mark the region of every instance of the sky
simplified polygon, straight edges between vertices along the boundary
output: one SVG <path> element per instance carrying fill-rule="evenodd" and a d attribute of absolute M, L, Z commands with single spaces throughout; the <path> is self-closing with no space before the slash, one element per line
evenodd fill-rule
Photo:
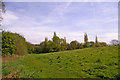
<path fill-rule="evenodd" d="M 14 32 L 15 34 L 15 32 L 21 35 L 26 38 L 27 41 L 32 43 L 34 44 L 38 44 L 46 39 L 44 38 L 47 37 L 51 40 L 52 36 L 53 38 L 53 33 L 56 32 L 58 37 L 62 38 L 66 37 L 67 42 L 69 43 L 74 40 L 76 40 L 79 42 L 84 42 L 84 33 L 87 33 L 88 35 L 88 40 L 91 41 L 95 41 L 96 34 L 99 42 L 105 42 L 109 43 L 112 39 L 118 39 L 118 3 L 116 2 L 6 2 L 6 13 L 5 13 L 2 15 L 4 19 L 2 23 L 2 28 L 7 31 Z"/>

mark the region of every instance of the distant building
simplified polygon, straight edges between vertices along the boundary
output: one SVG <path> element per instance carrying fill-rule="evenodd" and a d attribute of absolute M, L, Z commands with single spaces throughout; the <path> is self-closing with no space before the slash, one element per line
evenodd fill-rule
<path fill-rule="evenodd" d="M 120 41 L 118 40 L 114 40 L 116 39 L 112 40 L 111 43 L 110 41 L 111 45 L 120 45 Z"/>

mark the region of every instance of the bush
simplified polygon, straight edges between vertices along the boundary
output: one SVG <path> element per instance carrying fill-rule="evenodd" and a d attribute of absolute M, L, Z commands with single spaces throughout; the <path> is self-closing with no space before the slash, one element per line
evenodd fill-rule
<path fill-rule="evenodd" d="M 3 55 L 13 55 L 14 54 L 16 50 L 15 41 L 12 37 L 13 36 L 9 33 L 11 32 L 4 32 L 3 30 L 2 35 L 2 51 Z"/>
<path fill-rule="evenodd" d="M 82 46 L 85 48 L 87 48 L 91 46 L 87 43 L 86 43 Z"/>
<path fill-rule="evenodd" d="M 25 38 L 20 35 L 16 33 L 11 33 L 12 37 L 15 41 L 15 43 L 16 49 L 15 54 L 19 55 L 23 55 L 28 54 L 28 49 L 27 44 Z"/>
<path fill-rule="evenodd" d="M 26 42 L 25 38 L 20 35 L 16 33 L 7 32 L 3 31 L 2 34 L 2 51 L 3 55 L 9 55 L 7 54 L 13 55 L 11 54 L 24 55 L 30 53 L 32 53 L 33 47 L 34 49 L 33 45 L 27 42 Z"/>
<path fill-rule="evenodd" d="M 32 43 L 26 42 L 27 44 L 28 53 L 31 54 L 34 52 L 34 45 L 30 44 Z"/>

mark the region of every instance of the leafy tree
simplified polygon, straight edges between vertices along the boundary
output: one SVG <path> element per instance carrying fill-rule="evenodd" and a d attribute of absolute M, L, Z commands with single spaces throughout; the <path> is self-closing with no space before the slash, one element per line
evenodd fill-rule
<path fill-rule="evenodd" d="M 31 54 L 34 52 L 34 45 L 28 42 L 25 43 L 27 43 L 28 53 Z"/>
<path fill-rule="evenodd" d="M 16 50 L 15 53 L 17 55 L 23 55 L 28 54 L 28 47 L 26 41 L 26 39 L 22 36 L 16 33 L 9 33 L 13 36 L 11 36 L 15 41 Z"/>
<path fill-rule="evenodd" d="M 107 43 L 103 42 L 99 42 L 100 46 L 103 46 L 101 47 L 107 46 Z"/>
<path fill-rule="evenodd" d="M 60 43 L 60 39 L 56 34 L 56 32 L 54 32 L 54 35 L 52 39 L 53 41 L 52 47 L 54 51 L 60 51 L 60 47 L 61 47 Z"/>
<path fill-rule="evenodd" d="M 88 41 L 88 37 L 86 32 L 84 35 L 84 42 L 87 43 Z"/>
<path fill-rule="evenodd" d="M 15 52 L 16 48 L 15 44 L 15 40 L 10 36 L 13 36 L 9 33 L 11 32 L 4 32 L 3 30 L 2 35 L 2 51 L 3 55 L 13 55 Z"/>
<path fill-rule="evenodd" d="M 98 42 L 98 39 L 96 35 L 95 42 L 95 47 L 100 47 L 100 45 L 101 47 L 100 42 Z"/>
<path fill-rule="evenodd" d="M 83 48 L 83 44 L 81 43 L 78 44 L 78 49 L 82 49 Z"/>
<path fill-rule="evenodd" d="M 61 51 L 68 49 L 67 48 L 66 38 L 63 39 L 62 37 L 60 42 L 61 46 Z"/>
<path fill-rule="evenodd" d="M 2 31 L 1 27 L 3 18 L 2 17 L 2 13 L 5 13 L 5 5 L 1 0 L 0 3 L 0 58 L 2 54 Z M 5 52 L 5 49 L 4 50 Z"/>
<path fill-rule="evenodd" d="M 54 47 L 53 43 L 50 39 L 48 42 L 49 52 L 54 52 L 53 46 Z"/>
<path fill-rule="evenodd" d="M 76 41 L 71 41 L 70 45 L 69 46 L 69 50 L 79 49 L 79 42 L 75 40 Z"/>
<path fill-rule="evenodd" d="M 20 35 L 16 33 L 7 32 L 3 31 L 2 34 L 2 49 L 3 55 L 8 55 L 8 54 L 12 55 L 13 54 L 20 55 L 24 55 L 29 53 L 30 55 L 34 50 L 34 45 L 33 45 L 25 40 L 25 38 Z"/>
<path fill-rule="evenodd" d="M 91 40 L 88 44 L 91 46 L 89 47 L 95 47 L 95 43 L 92 41 Z"/>
<path fill-rule="evenodd" d="M 89 42 L 85 42 L 87 43 L 84 43 L 83 47 L 86 48 L 90 47 Z"/>
<path fill-rule="evenodd" d="M 99 42 L 95 44 L 95 47 L 100 47 L 100 45 L 101 47 L 100 42 Z"/>
<path fill-rule="evenodd" d="M 95 43 L 98 43 L 98 40 L 96 35 Z"/>
<path fill-rule="evenodd" d="M 40 45 L 36 45 L 35 44 L 33 53 L 38 54 L 42 53 L 42 49 L 41 49 Z"/>
<path fill-rule="evenodd" d="M 43 53 L 45 53 L 49 52 L 49 47 L 48 38 L 45 38 L 45 41 L 40 43 L 40 47 L 41 47 Z"/>

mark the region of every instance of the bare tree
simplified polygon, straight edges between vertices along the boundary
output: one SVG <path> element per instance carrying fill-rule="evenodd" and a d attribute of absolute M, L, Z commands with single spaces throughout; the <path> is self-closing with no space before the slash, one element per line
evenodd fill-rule
<path fill-rule="evenodd" d="M 5 11 L 5 5 L 1 0 L 0 3 L 0 28 L 2 23 L 3 18 L 2 17 L 2 13 L 5 13 L 6 9 Z"/>

